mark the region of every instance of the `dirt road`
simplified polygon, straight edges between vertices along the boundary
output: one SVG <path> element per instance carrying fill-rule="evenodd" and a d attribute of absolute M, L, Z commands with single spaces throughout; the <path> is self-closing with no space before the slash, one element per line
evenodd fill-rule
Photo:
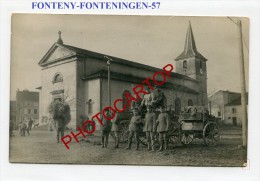
<path fill-rule="evenodd" d="M 151 152 L 146 150 L 146 147 L 142 146 L 138 152 L 134 150 L 135 145 L 133 144 L 133 150 L 125 150 L 126 144 L 121 144 L 119 149 L 113 149 L 113 140 L 111 139 L 107 148 L 102 148 L 99 144 L 100 137 L 95 136 L 90 136 L 76 144 L 75 141 L 70 144 L 70 150 L 68 151 L 62 143 L 57 144 L 56 141 L 55 132 L 43 131 L 37 131 L 33 130 L 30 136 L 21 137 L 18 132 L 14 132 L 15 136 L 10 138 L 10 162 L 42 163 L 64 163 L 87 164 L 122 164 L 155 165 L 165 165 L 188 166 L 243 166 L 246 159 L 246 150 L 237 147 L 241 143 L 241 139 L 222 139 L 219 145 L 212 147 L 205 147 L 202 140 L 195 140 L 191 145 L 187 146 L 177 145 L 169 151 L 159 152 Z"/>

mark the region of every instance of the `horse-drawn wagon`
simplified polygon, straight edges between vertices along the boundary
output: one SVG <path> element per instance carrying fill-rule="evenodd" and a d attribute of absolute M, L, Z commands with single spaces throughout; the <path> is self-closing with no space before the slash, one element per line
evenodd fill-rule
<path fill-rule="evenodd" d="M 195 139 L 203 139 L 206 146 L 214 146 L 218 143 L 219 139 L 219 130 L 218 125 L 215 118 L 207 113 L 206 109 L 202 106 L 189 106 L 187 110 L 183 112 L 177 117 L 174 112 L 170 108 L 166 111 L 170 117 L 170 124 L 168 134 L 168 143 L 170 147 L 180 142 L 184 145 L 188 145 Z M 122 143 L 127 142 L 129 133 L 128 128 L 129 123 L 133 113 L 129 112 L 124 112 L 119 114 L 120 123 L 119 126 L 119 141 Z M 145 134 L 143 131 L 140 135 L 140 141 L 143 145 L 147 145 Z M 158 136 L 156 133 L 155 138 L 155 147 L 158 143 Z M 157 118 L 159 114 L 158 111 L 155 111 Z M 144 112 L 141 112 L 143 118 Z M 143 124 L 144 126 L 144 119 Z"/>
<path fill-rule="evenodd" d="M 180 123 L 180 139 L 182 144 L 186 145 L 190 144 L 193 140 L 195 138 L 199 138 L 199 139 L 203 138 L 204 142 L 207 146 L 215 146 L 219 140 L 219 130 L 218 125 L 216 121 L 216 118 L 208 114 L 207 110 L 202 106 L 189 106 L 187 110 L 180 115 L 179 118 L 178 122 Z"/>

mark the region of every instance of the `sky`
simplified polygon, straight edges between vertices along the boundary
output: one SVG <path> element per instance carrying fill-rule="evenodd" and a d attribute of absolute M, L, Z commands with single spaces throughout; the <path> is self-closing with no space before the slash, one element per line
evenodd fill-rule
<path fill-rule="evenodd" d="M 15 100 L 16 91 L 27 89 L 31 91 L 38 91 L 34 88 L 41 86 L 41 67 L 37 64 L 50 48 L 58 40 L 58 31 L 62 32 L 61 36 L 64 44 L 73 46 L 141 63 L 160 68 L 169 63 L 175 64 L 175 58 L 181 54 L 183 50 L 189 21 L 192 27 L 197 49 L 203 56 L 207 58 L 208 93 L 212 93 L 219 90 L 226 90 L 240 92 L 239 38 L 238 27 L 229 19 L 225 17 L 193 17 L 161 16 L 122 16 L 100 15 L 69 15 L 23 14 L 12 14 L 11 61 L 11 100 Z M 247 88 L 248 90 L 248 82 L 249 52 L 248 48 L 249 42 L 249 20 L 245 18 L 240 18 L 242 22 L 246 79 Z M 239 18 L 232 18 L 235 21 Z"/>

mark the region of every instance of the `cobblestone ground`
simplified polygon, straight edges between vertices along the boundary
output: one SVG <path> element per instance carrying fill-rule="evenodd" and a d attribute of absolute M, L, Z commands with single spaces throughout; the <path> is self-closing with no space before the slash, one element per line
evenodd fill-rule
<path fill-rule="evenodd" d="M 243 166 L 246 159 L 246 150 L 238 147 L 242 140 L 238 138 L 232 139 L 222 139 L 218 145 L 214 147 L 205 147 L 202 140 L 194 141 L 191 145 L 185 146 L 177 145 L 168 151 L 160 152 L 153 152 L 147 151 L 145 146 L 141 146 L 139 151 L 134 150 L 136 144 L 133 144 L 132 150 L 125 150 L 126 144 L 121 144 L 119 149 L 113 149 L 113 141 L 110 137 L 108 148 L 101 148 L 100 144 L 100 137 L 96 136 L 89 136 L 84 140 L 82 139 L 78 144 L 74 141 L 70 143 L 70 150 L 68 151 L 62 143 L 56 143 L 55 132 L 33 130 L 29 136 L 21 137 L 18 132 L 14 132 L 14 136 L 10 138 L 10 162 L 37 163 L 64 163 L 87 164 L 127 164 L 150 165 L 165 165 L 188 166 Z"/>

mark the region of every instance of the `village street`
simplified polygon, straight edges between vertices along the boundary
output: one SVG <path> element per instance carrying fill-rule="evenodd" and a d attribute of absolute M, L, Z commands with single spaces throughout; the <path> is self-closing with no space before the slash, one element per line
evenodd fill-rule
<path fill-rule="evenodd" d="M 97 132 L 95 136 L 89 136 L 85 139 L 77 143 L 74 141 L 69 144 L 71 150 L 67 150 L 62 143 L 56 143 L 56 138 L 55 131 L 45 131 L 36 129 L 31 131 L 31 135 L 23 137 L 19 135 L 18 131 L 14 131 L 14 136 L 10 138 L 10 162 L 42 163 L 64 163 L 87 164 L 128 164 L 151 165 L 174 165 L 178 166 L 182 165 L 199 166 L 242 166 L 245 158 L 246 158 L 246 150 L 237 147 L 241 142 L 241 138 L 231 138 L 233 139 L 222 138 L 220 143 L 214 147 L 207 147 L 204 145 L 202 140 L 196 140 L 191 144 L 187 146 L 177 145 L 173 148 L 167 151 L 161 152 L 155 152 L 147 151 L 145 146 L 141 146 L 139 151 L 134 151 L 135 144 L 132 145 L 132 150 L 125 150 L 126 144 L 120 144 L 120 148 L 116 149 L 113 148 L 114 145 L 111 137 L 107 148 L 101 148 L 100 143 L 100 139 Z"/>

